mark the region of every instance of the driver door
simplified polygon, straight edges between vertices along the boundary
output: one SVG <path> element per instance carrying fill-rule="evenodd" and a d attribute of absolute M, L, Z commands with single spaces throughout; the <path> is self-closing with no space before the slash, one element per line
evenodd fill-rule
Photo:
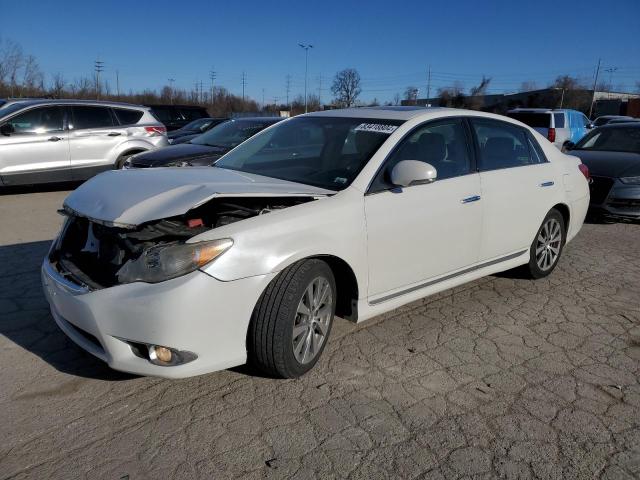
<path fill-rule="evenodd" d="M 462 119 L 454 118 L 423 124 L 406 136 L 391 154 L 374 180 L 365 198 L 369 273 L 369 298 L 400 294 L 425 282 L 474 264 L 478 261 L 482 226 L 482 213 L 479 175 L 475 170 L 468 130 Z M 393 186 L 389 179 L 392 168 L 401 160 L 418 160 L 431 164 L 437 171 L 436 180 L 432 183 L 401 188 Z"/>

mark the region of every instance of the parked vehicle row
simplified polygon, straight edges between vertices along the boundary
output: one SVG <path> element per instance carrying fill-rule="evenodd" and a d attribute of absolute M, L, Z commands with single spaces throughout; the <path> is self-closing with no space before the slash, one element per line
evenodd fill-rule
<path fill-rule="evenodd" d="M 534 130 L 506 117 L 480 112 L 438 108 L 380 107 L 318 112 L 281 121 L 261 131 L 220 158 L 213 167 L 135 169 L 102 173 L 80 186 L 63 202 L 67 221 L 43 263 L 42 280 L 55 322 L 72 340 L 114 368 L 145 375 L 182 378 L 251 362 L 272 376 L 298 377 L 312 368 L 326 347 L 335 314 L 358 322 L 429 295 L 499 271 L 520 267 L 534 279 L 547 276 L 557 267 L 564 245 L 580 231 L 589 201 L 586 167 L 575 157 L 564 154 Z"/>
<path fill-rule="evenodd" d="M 581 112 L 575 110 L 565 109 L 519 108 L 508 111 L 507 116 L 520 121 L 533 128 L 546 138 L 557 147 L 561 149 L 569 142 L 576 143 L 583 138 L 590 129 L 594 127 L 593 123 Z"/>
<path fill-rule="evenodd" d="M 590 185 L 591 193 L 590 205 L 592 212 L 596 214 L 623 218 L 640 219 L 640 122 L 619 123 L 610 122 L 593 130 L 576 145 L 570 144 L 568 153 L 579 158 L 590 169 L 592 181 Z"/>
<path fill-rule="evenodd" d="M 145 107 L 109 102 L 62 100 L 24 100 L 8 102 L 0 108 L 0 182 L 4 185 L 13 185 L 84 180 L 102 171 L 121 167 L 130 155 L 168 145 L 165 126 Z"/>
<path fill-rule="evenodd" d="M 223 155 L 252 136 L 273 124 L 284 119 L 280 117 L 257 117 L 255 118 L 242 118 L 224 121 L 208 131 L 183 143 L 171 145 L 165 148 L 135 155 L 129 158 L 124 164 L 124 168 L 175 167 L 198 166 L 210 166 Z"/>
<path fill-rule="evenodd" d="M 184 143 L 209 130 L 219 124 L 229 119 L 226 118 L 216 118 L 206 117 L 195 120 L 180 128 L 167 133 L 169 144 Z"/>

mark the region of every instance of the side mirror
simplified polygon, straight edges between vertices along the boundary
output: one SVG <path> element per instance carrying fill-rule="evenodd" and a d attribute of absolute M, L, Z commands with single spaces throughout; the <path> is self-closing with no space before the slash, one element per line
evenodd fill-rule
<path fill-rule="evenodd" d="M 588 129 L 593 129 L 595 127 L 594 123 L 590 122 L 586 125 L 587 130 Z"/>
<path fill-rule="evenodd" d="M 567 141 L 563 146 L 562 151 L 565 152 L 574 149 L 575 145 L 575 143 L 570 141 Z"/>
<path fill-rule="evenodd" d="M 436 168 L 429 164 L 421 161 L 413 160 L 402 160 L 394 167 L 391 173 L 391 182 L 395 185 L 403 187 L 430 183 L 436 180 L 437 176 L 437 172 Z"/>
<path fill-rule="evenodd" d="M 9 136 L 13 133 L 15 133 L 15 129 L 12 124 L 8 123 L 1 125 L 0 128 L 0 134 L 7 136 Z"/>

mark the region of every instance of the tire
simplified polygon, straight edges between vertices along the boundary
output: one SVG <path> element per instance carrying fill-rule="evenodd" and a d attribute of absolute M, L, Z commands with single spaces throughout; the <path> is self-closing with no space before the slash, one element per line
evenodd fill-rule
<path fill-rule="evenodd" d="M 131 152 L 121 155 L 116 161 L 114 167 L 115 170 L 119 170 L 123 168 L 123 166 L 127 159 L 134 155 L 138 153 L 142 153 L 139 151 L 134 151 L 136 152 Z"/>
<path fill-rule="evenodd" d="M 270 376 L 285 378 L 296 378 L 311 370 L 320 357 L 327 343 L 333 322 L 336 303 L 336 287 L 333 273 L 326 263 L 317 259 L 310 259 L 300 261 L 283 270 L 268 286 L 261 296 L 253 311 L 247 338 L 249 362 Z M 330 288 L 321 302 L 315 303 L 326 287 Z M 306 309 L 311 311 L 311 316 L 301 312 Z"/>
<path fill-rule="evenodd" d="M 524 266 L 529 276 L 534 279 L 539 279 L 548 276 L 556 267 L 561 256 L 566 240 L 566 231 L 564 219 L 561 213 L 555 209 L 551 209 L 543 221 L 537 232 L 530 248 L 530 262 Z"/>

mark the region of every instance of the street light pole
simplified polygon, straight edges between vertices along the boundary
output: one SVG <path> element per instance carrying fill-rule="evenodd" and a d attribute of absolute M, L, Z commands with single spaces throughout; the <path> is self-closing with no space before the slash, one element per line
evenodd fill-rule
<path fill-rule="evenodd" d="M 305 50 L 305 80 L 304 87 L 305 109 L 305 113 L 309 112 L 308 111 L 307 98 L 307 86 L 308 64 L 308 53 L 309 49 L 313 48 L 313 45 L 309 44 L 305 44 L 299 43 L 298 45 Z"/>

